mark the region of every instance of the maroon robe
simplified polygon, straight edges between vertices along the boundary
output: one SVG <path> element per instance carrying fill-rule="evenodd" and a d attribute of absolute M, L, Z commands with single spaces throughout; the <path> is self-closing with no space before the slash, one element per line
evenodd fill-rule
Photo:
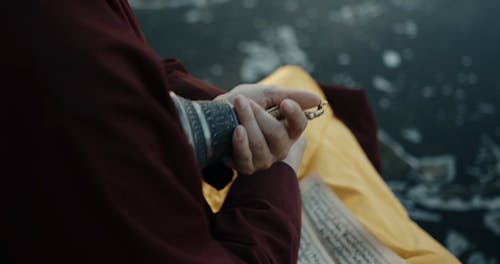
<path fill-rule="evenodd" d="M 0 249 L 4 262 L 21 263 L 296 263 L 300 232 L 300 199 L 296 176 L 291 168 L 283 163 L 277 163 L 271 169 L 237 179 L 220 213 L 212 214 L 204 202 L 201 191 L 201 174 L 189 145 L 180 127 L 176 111 L 167 93 L 171 89 L 200 98 L 210 98 L 222 91 L 212 88 L 199 89 L 201 82 L 189 76 L 171 61 L 161 61 L 146 43 L 126 0 L 60 0 L 46 1 L 29 0 L 25 1 L 8 1 L 2 4 L 2 28 L 0 80 L 2 84 L 0 99 L 1 134 L 0 145 Z"/>
<path fill-rule="evenodd" d="M 209 99 L 223 92 L 190 76 L 176 60 L 161 61 L 147 45 L 126 0 L 95 1 L 59 1 L 9 1 L 3 4 L 1 50 L 3 54 L 0 71 L 2 90 L 0 98 L 0 225 L 0 263 L 269 263 L 296 263 L 300 223 L 300 203 L 295 174 L 286 164 L 278 163 L 268 170 L 237 179 L 221 212 L 213 215 L 202 198 L 200 183 L 201 174 L 179 125 L 175 110 L 167 94 L 169 89 L 191 99 Z M 353 132 L 374 165 L 380 168 L 375 119 L 364 94 L 331 86 L 322 86 L 336 114 Z M 223 187 L 229 179 L 220 165 L 204 170 L 205 179 L 217 187 Z"/>

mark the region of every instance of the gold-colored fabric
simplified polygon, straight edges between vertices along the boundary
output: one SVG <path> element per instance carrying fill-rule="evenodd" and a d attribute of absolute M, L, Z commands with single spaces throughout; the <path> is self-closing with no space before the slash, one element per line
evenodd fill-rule
<path fill-rule="evenodd" d="M 298 175 L 300 179 L 316 171 L 331 189 L 359 219 L 369 231 L 385 245 L 411 264 L 429 263 L 459 263 L 459 261 L 442 246 L 412 221 L 405 210 L 383 181 L 381 177 L 368 160 L 355 138 L 346 126 L 334 116 L 333 112 L 328 108 L 322 117 L 309 122 L 305 133 L 308 143 Z M 299 89 L 311 91 L 325 97 L 317 83 L 305 72 L 301 69 L 293 66 L 284 66 L 259 83 L 281 86 L 292 89 Z M 230 187 L 217 191 L 205 183 L 202 190 L 213 211 L 218 211 Z"/>

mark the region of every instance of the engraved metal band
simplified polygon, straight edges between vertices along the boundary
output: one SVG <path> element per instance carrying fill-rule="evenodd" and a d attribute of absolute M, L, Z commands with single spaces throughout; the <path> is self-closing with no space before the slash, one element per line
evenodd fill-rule
<path fill-rule="evenodd" d="M 192 100 L 192 104 L 198 116 L 198 118 L 202 127 L 203 132 L 207 149 L 207 159 L 210 159 L 213 155 L 212 141 L 210 129 L 209 125 L 203 112 L 200 105 L 196 102 Z"/>
<path fill-rule="evenodd" d="M 192 147 L 196 147 L 194 145 L 194 138 L 190 123 L 188 119 L 188 116 L 185 110 L 182 106 L 182 104 L 180 100 L 174 92 L 170 91 L 169 93 L 170 97 L 174 100 L 176 105 L 178 105 L 177 110 L 181 112 L 179 116 L 181 123 L 182 127 L 187 135 L 189 143 L 190 143 Z"/>
<path fill-rule="evenodd" d="M 230 101 L 226 100 L 221 100 L 230 106 L 230 108 L 234 110 L 234 106 Z"/>

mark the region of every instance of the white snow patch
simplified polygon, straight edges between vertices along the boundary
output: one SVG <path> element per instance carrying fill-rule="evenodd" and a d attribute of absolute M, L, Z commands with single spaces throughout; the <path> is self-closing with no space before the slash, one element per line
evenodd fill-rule
<path fill-rule="evenodd" d="M 349 88 L 354 88 L 359 87 L 359 85 L 353 78 L 349 73 L 345 72 L 337 72 L 339 73 L 335 73 L 332 78 L 332 83 Z"/>
<path fill-rule="evenodd" d="M 456 169 L 455 158 L 450 155 L 440 155 L 442 156 L 427 157 L 423 157 L 419 159 L 418 171 L 421 178 L 425 183 L 438 184 L 448 183 L 452 182 L 455 177 L 456 173 Z"/>
<path fill-rule="evenodd" d="M 485 226 L 492 231 L 495 235 L 500 236 L 500 211 L 492 211 L 485 213 L 483 220 Z"/>
<path fill-rule="evenodd" d="M 440 196 L 439 189 L 434 190 L 427 186 L 423 185 L 418 185 L 411 188 L 408 192 L 408 198 L 425 207 L 429 209 L 434 209 L 450 211 L 465 211 L 485 209 L 490 210 L 496 210 L 500 209 L 500 197 L 487 198 L 480 196 L 476 196 L 468 200 L 463 199 L 459 197 L 447 197 L 445 198 Z"/>
<path fill-rule="evenodd" d="M 380 91 L 382 91 L 386 93 L 394 93 L 396 90 L 393 85 L 392 83 L 382 76 L 378 75 L 377 75 L 373 77 L 372 84 L 374 88 Z"/>
<path fill-rule="evenodd" d="M 476 252 L 471 253 L 468 258 L 466 264 L 497 264 L 497 262 L 494 258 L 488 259 L 483 252 L 478 251 L 474 251 Z"/>
<path fill-rule="evenodd" d="M 394 153 L 397 156 L 413 169 L 418 169 L 420 163 L 418 158 L 406 152 L 406 150 L 386 132 L 382 130 L 378 130 L 377 136 L 379 141 L 391 149 Z"/>
<path fill-rule="evenodd" d="M 228 0 L 129 0 L 130 5 L 134 8 L 139 9 L 152 9 L 173 8 L 177 8 L 187 6 L 200 8 L 201 7 L 206 7 L 211 5 L 222 4 L 230 1 Z"/>
<path fill-rule="evenodd" d="M 449 249 L 452 254 L 458 257 L 460 256 L 472 246 L 465 236 L 458 232 L 454 230 L 450 230 L 446 235 L 445 240 L 445 244 L 447 249 Z"/>
<path fill-rule="evenodd" d="M 453 156 L 449 155 L 445 155 L 434 157 L 427 157 L 419 158 L 410 154 L 397 142 L 393 139 L 383 130 L 379 130 L 378 135 L 379 141 L 386 146 L 391 149 L 393 153 L 409 166 L 411 170 L 408 174 L 408 177 L 420 177 L 420 183 L 414 184 L 403 184 L 399 185 L 395 192 L 401 201 L 410 201 L 415 205 L 431 210 L 453 211 L 458 212 L 477 210 L 495 211 L 483 219 L 488 222 L 489 228 L 498 228 L 500 215 L 500 195 L 492 196 L 494 197 L 481 195 L 481 191 L 477 194 L 464 198 L 461 193 L 451 193 L 443 192 L 444 188 L 454 182 L 456 171 L 455 160 Z M 474 169 L 478 173 L 471 176 L 477 176 L 478 187 L 482 189 L 496 182 L 500 179 L 500 148 L 494 143 L 490 137 L 485 136 L 483 138 Z M 487 146 L 487 151 L 483 148 Z M 395 184 L 391 182 L 391 187 Z M 409 211 L 415 207 L 414 205 Z"/>
<path fill-rule="evenodd" d="M 417 9 L 422 1 L 423 0 L 392 0 L 392 2 L 394 5 L 407 10 L 413 10 Z"/>
<path fill-rule="evenodd" d="M 286 11 L 287 10 L 289 12 L 293 12 L 297 10 L 299 6 L 297 1 L 295 0 L 288 0 L 283 4 Z"/>
<path fill-rule="evenodd" d="M 480 146 L 479 145 L 477 154 L 474 161 L 474 165 L 467 168 L 467 173 L 476 178 L 481 184 L 488 185 L 500 181 L 500 148 L 493 140 L 490 136 L 485 134 L 481 136 Z"/>
<path fill-rule="evenodd" d="M 417 37 L 418 33 L 418 26 L 415 22 L 411 20 L 408 20 L 403 22 L 394 24 L 394 32 L 397 34 L 406 36 L 411 39 L 415 39 Z"/>
<path fill-rule="evenodd" d="M 242 64 L 240 71 L 240 76 L 242 80 L 246 82 L 250 82 L 255 81 L 274 70 L 274 69 L 280 65 L 280 61 L 279 55 L 273 48 L 269 47 L 264 44 L 257 42 L 244 42 L 239 45 L 239 50 L 247 54 L 247 55 Z"/>
<path fill-rule="evenodd" d="M 422 97 L 426 98 L 430 98 L 435 97 L 435 88 L 430 86 L 425 86 L 421 91 Z"/>
<path fill-rule="evenodd" d="M 305 52 L 300 48 L 296 34 L 293 28 L 287 25 L 283 25 L 273 28 L 267 29 L 262 32 L 263 41 L 244 41 L 239 44 L 239 50 L 247 55 L 243 61 L 240 70 L 240 77 L 245 82 L 253 82 L 266 75 L 279 66 L 286 64 L 296 65 L 301 67 L 308 71 L 312 70 L 313 66 L 310 62 Z"/>
<path fill-rule="evenodd" d="M 364 24 L 384 14 L 385 10 L 380 3 L 373 1 L 368 1 L 357 4 L 349 5 L 345 5 L 341 7 L 337 10 L 333 11 L 329 14 L 329 18 L 333 21 L 339 23 L 354 26 L 352 25 L 357 25 Z"/>
<path fill-rule="evenodd" d="M 340 53 L 337 57 L 337 63 L 342 66 L 346 66 L 351 64 L 351 56 L 349 54 L 345 53 Z"/>
<path fill-rule="evenodd" d="M 402 137 L 410 142 L 415 144 L 423 142 L 422 141 L 422 136 L 420 132 L 417 128 L 413 127 L 411 128 L 407 128 L 402 130 L 401 135 Z"/>
<path fill-rule="evenodd" d="M 428 211 L 415 208 L 411 208 L 408 212 L 409 215 L 412 220 L 429 222 L 438 223 L 442 220 L 442 216 L 438 213 Z"/>
<path fill-rule="evenodd" d="M 213 16 L 213 15 L 209 10 L 201 8 L 200 9 L 196 8 L 190 10 L 186 12 L 185 17 L 185 22 L 189 24 L 202 23 L 208 24 L 212 22 L 214 17 Z"/>
<path fill-rule="evenodd" d="M 383 62 L 386 67 L 391 68 L 395 68 L 399 67 L 402 61 L 401 56 L 397 51 L 391 50 L 385 50 L 382 55 Z"/>

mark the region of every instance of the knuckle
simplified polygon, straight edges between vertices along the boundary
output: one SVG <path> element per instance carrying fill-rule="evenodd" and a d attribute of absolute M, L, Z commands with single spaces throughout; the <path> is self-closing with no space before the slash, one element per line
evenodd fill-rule
<path fill-rule="evenodd" d="M 248 166 L 240 168 L 240 170 L 239 171 L 244 174 L 249 175 L 255 172 L 255 168 L 254 170 L 253 166 Z"/>
<path fill-rule="evenodd" d="M 239 164 L 244 167 L 250 167 L 250 165 L 248 165 L 252 163 L 252 158 L 248 155 L 242 155 L 239 160 Z"/>
<path fill-rule="evenodd" d="M 262 92 L 264 96 L 268 96 L 271 97 L 276 95 L 283 91 L 282 90 L 280 87 L 279 87 L 275 85 L 266 85 L 262 86 Z"/>
<path fill-rule="evenodd" d="M 262 86 L 262 92 L 264 96 L 269 96 L 273 94 L 274 86 L 272 85 L 266 85 Z"/>
<path fill-rule="evenodd" d="M 287 149 L 283 149 L 283 150 L 276 155 L 276 156 L 278 160 L 282 160 L 286 158 L 288 155 L 289 150 Z"/>
<path fill-rule="evenodd" d="M 259 169 L 257 170 L 264 170 L 270 168 L 272 164 L 270 161 L 262 161 L 264 162 L 260 163 L 258 167 L 255 167 Z"/>
<path fill-rule="evenodd" d="M 260 170 L 262 169 L 266 169 L 270 167 L 269 163 L 270 163 L 271 160 L 270 160 L 269 156 L 265 155 L 267 156 L 262 156 L 255 160 L 254 161 L 254 166 L 255 168 Z"/>
<path fill-rule="evenodd" d="M 264 162 L 264 164 L 263 164 L 266 169 L 271 167 L 276 160 L 275 161 L 276 156 L 270 153 L 269 154 L 266 158 Z"/>
<path fill-rule="evenodd" d="M 273 161 L 269 159 L 265 161 L 263 165 L 263 169 L 267 169 L 271 167 L 273 163 Z"/>
<path fill-rule="evenodd" d="M 248 169 L 240 169 L 239 172 L 244 175 L 249 175 L 253 173 L 254 172 Z"/>
<path fill-rule="evenodd" d="M 258 169 L 261 169 L 263 166 L 263 162 L 265 162 L 261 159 L 255 159 L 254 162 L 254 167 Z"/>
<path fill-rule="evenodd" d="M 255 173 L 256 171 L 257 170 L 253 167 L 248 169 L 246 174 L 250 175 L 251 174 Z"/>

